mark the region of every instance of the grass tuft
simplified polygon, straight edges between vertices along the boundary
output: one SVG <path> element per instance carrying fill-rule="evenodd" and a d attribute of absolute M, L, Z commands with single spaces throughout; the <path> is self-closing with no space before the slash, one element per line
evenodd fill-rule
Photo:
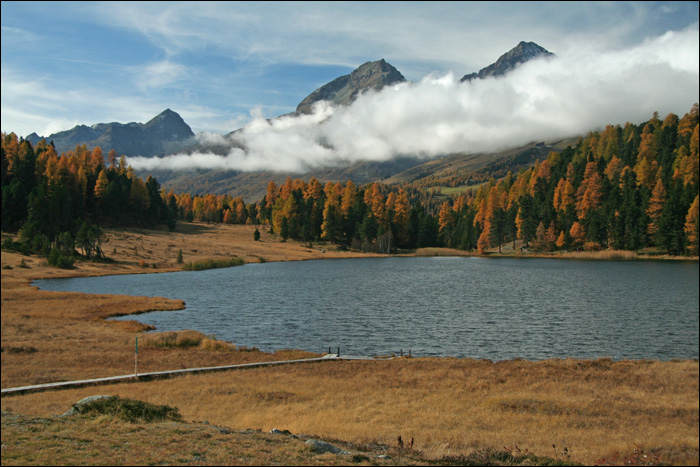
<path fill-rule="evenodd" d="M 177 408 L 172 407 L 165 405 L 157 405 L 137 400 L 125 399 L 114 396 L 113 397 L 101 398 L 88 403 L 73 406 L 74 410 L 79 414 L 88 415 L 106 415 L 115 417 L 127 422 L 134 423 L 141 422 L 150 423 L 164 421 L 181 421 L 182 417 Z"/>

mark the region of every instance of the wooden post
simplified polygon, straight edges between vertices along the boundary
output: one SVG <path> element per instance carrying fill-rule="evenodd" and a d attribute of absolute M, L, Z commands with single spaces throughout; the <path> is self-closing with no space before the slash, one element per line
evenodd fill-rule
<path fill-rule="evenodd" d="M 135 340 L 135 376 L 138 377 L 137 366 L 138 347 L 138 337 L 136 337 Z"/>
<path fill-rule="evenodd" d="M 337 356 L 340 357 L 340 347 L 338 347 L 338 349 Z"/>

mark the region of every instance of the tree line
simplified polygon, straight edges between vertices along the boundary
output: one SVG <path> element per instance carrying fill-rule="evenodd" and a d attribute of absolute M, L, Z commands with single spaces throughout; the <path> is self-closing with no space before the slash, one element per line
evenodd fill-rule
<path fill-rule="evenodd" d="M 673 254 L 698 254 L 698 104 L 681 118 L 671 113 L 662 121 L 657 114 L 642 124 L 609 125 L 600 132 L 592 132 L 561 152 L 553 152 L 526 170 L 480 184 L 435 205 L 435 195 L 409 185 L 336 183 L 287 179 L 280 187 L 270 181 L 263 199 L 246 205 L 242 197 L 165 193 L 154 178 L 140 179 L 113 150 L 108 153 L 106 162 L 101 149 L 82 146 L 59 156 L 52 145 L 42 141 L 36 147 L 12 134 L 2 134 L 2 231 L 18 232 L 21 248 L 49 256 L 54 249 L 66 255 L 77 246 L 88 257 L 100 257 L 100 225 L 152 227 L 162 222 L 174 230 L 177 220 L 233 224 L 264 224 L 284 240 L 289 238 L 305 242 L 324 241 L 355 249 L 387 253 L 400 249 L 440 246 L 483 252 L 511 243 L 534 251 L 615 249 L 636 251 L 651 247 Z"/>

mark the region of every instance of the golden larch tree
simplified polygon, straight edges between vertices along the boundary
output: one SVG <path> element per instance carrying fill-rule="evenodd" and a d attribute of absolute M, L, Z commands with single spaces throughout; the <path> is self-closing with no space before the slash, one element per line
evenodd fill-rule
<path fill-rule="evenodd" d="M 684 230 L 687 237 L 689 254 L 698 255 L 699 247 L 699 228 L 700 224 L 699 213 L 699 198 L 697 194 L 686 216 Z"/>
<path fill-rule="evenodd" d="M 647 229 L 647 233 L 652 237 L 654 237 L 658 230 L 664 205 L 665 204 L 666 194 L 663 183 L 660 177 L 658 177 L 647 209 L 647 214 L 649 217 L 649 223 Z"/>

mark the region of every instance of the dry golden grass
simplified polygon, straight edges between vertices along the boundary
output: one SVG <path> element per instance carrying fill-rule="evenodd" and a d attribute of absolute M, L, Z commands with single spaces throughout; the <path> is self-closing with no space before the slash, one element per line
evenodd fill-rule
<path fill-rule="evenodd" d="M 39 419 L 13 414 L 3 414 L 2 423 L 3 442 L 2 465 L 348 465 L 427 465 L 412 458 L 405 459 L 393 452 L 391 460 L 378 459 L 374 453 L 364 453 L 353 448 L 354 455 L 315 454 L 302 440 L 280 434 L 267 434 L 252 430 L 231 431 L 205 423 L 164 422 L 145 424 L 133 424 L 107 417 L 78 416 L 67 418 Z"/>
<path fill-rule="evenodd" d="M 565 447 L 572 461 L 592 463 L 599 459 L 630 454 L 639 447 L 671 464 L 698 465 L 698 361 L 630 362 L 557 360 L 538 362 L 515 361 L 497 362 L 446 358 L 314 363 L 183 376 L 166 380 L 47 392 L 2 398 L 2 410 L 38 416 L 63 413 L 74 403 L 87 395 L 108 394 L 178 407 L 186 420 L 204 421 L 237 429 L 278 429 L 359 443 L 380 443 L 395 446 L 397 436 L 416 439 L 415 447 L 431 458 L 490 448 L 517 447 L 536 454 L 562 459 Z M 175 233 L 159 231 L 110 231 L 103 250 L 118 261 L 114 264 L 78 263 L 78 269 L 66 271 L 48 267 L 43 259 L 2 252 L 2 387 L 133 373 L 133 336 L 140 335 L 139 372 L 299 358 L 313 354 L 289 351 L 275 353 L 246 352 L 189 330 L 168 336 L 138 334 L 145 326 L 134 322 L 106 322 L 108 316 L 182 307 L 182 301 L 153 298 L 45 292 L 27 285 L 31 278 L 177 270 L 177 251 L 182 248 L 185 261 L 237 256 L 253 262 L 262 257 L 271 261 L 358 256 L 352 253 L 314 250 L 295 242 L 280 243 L 263 232 L 263 242 L 253 242 L 253 227 L 185 225 Z M 160 455 L 174 463 L 185 463 L 176 441 L 160 444 L 164 433 L 148 433 L 144 444 L 158 444 Z M 125 463 L 150 463 L 154 457 L 135 445 L 132 452 L 120 451 Z M 257 458 L 258 463 L 277 462 L 286 455 L 305 463 L 281 446 L 270 446 L 270 458 Z M 77 428 L 73 430 L 127 432 L 133 428 L 111 423 Z M 149 346 L 149 339 L 177 342 L 197 340 L 197 345 Z M 50 433 L 36 442 L 35 451 L 53 452 Z M 139 267 L 141 260 L 158 268 Z M 31 462 L 20 457 L 11 463 Z M 28 268 L 18 267 L 23 258 Z M 32 459 L 39 463 L 52 457 Z"/>
<path fill-rule="evenodd" d="M 607 359 L 593 361 L 555 360 L 536 362 L 517 361 L 494 362 L 465 359 L 419 359 L 371 361 L 323 362 L 185 376 L 164 381 L 115 385 L 2 398 L 2 409 L 41 417 L 64 412 L 75 402 L 89 395 L 106 394 L 178 407 L 186 420 L 205 421 L 235 429 L 286 429 L 296 434 L 315 434 L 360 444 L 377 443 L 393 446 L 398 436 L 416 439 L 415 448 L 432 458 L 489 448 L 518 447 L 537 455 L 562 458 L 565 447 L 572 461 L 591 464 L 600 459 L 631 454 L 636 447 L 659 456 L 664 463 L 689 465 L 698 464 L 698 362 L 611 361 Z"/>

